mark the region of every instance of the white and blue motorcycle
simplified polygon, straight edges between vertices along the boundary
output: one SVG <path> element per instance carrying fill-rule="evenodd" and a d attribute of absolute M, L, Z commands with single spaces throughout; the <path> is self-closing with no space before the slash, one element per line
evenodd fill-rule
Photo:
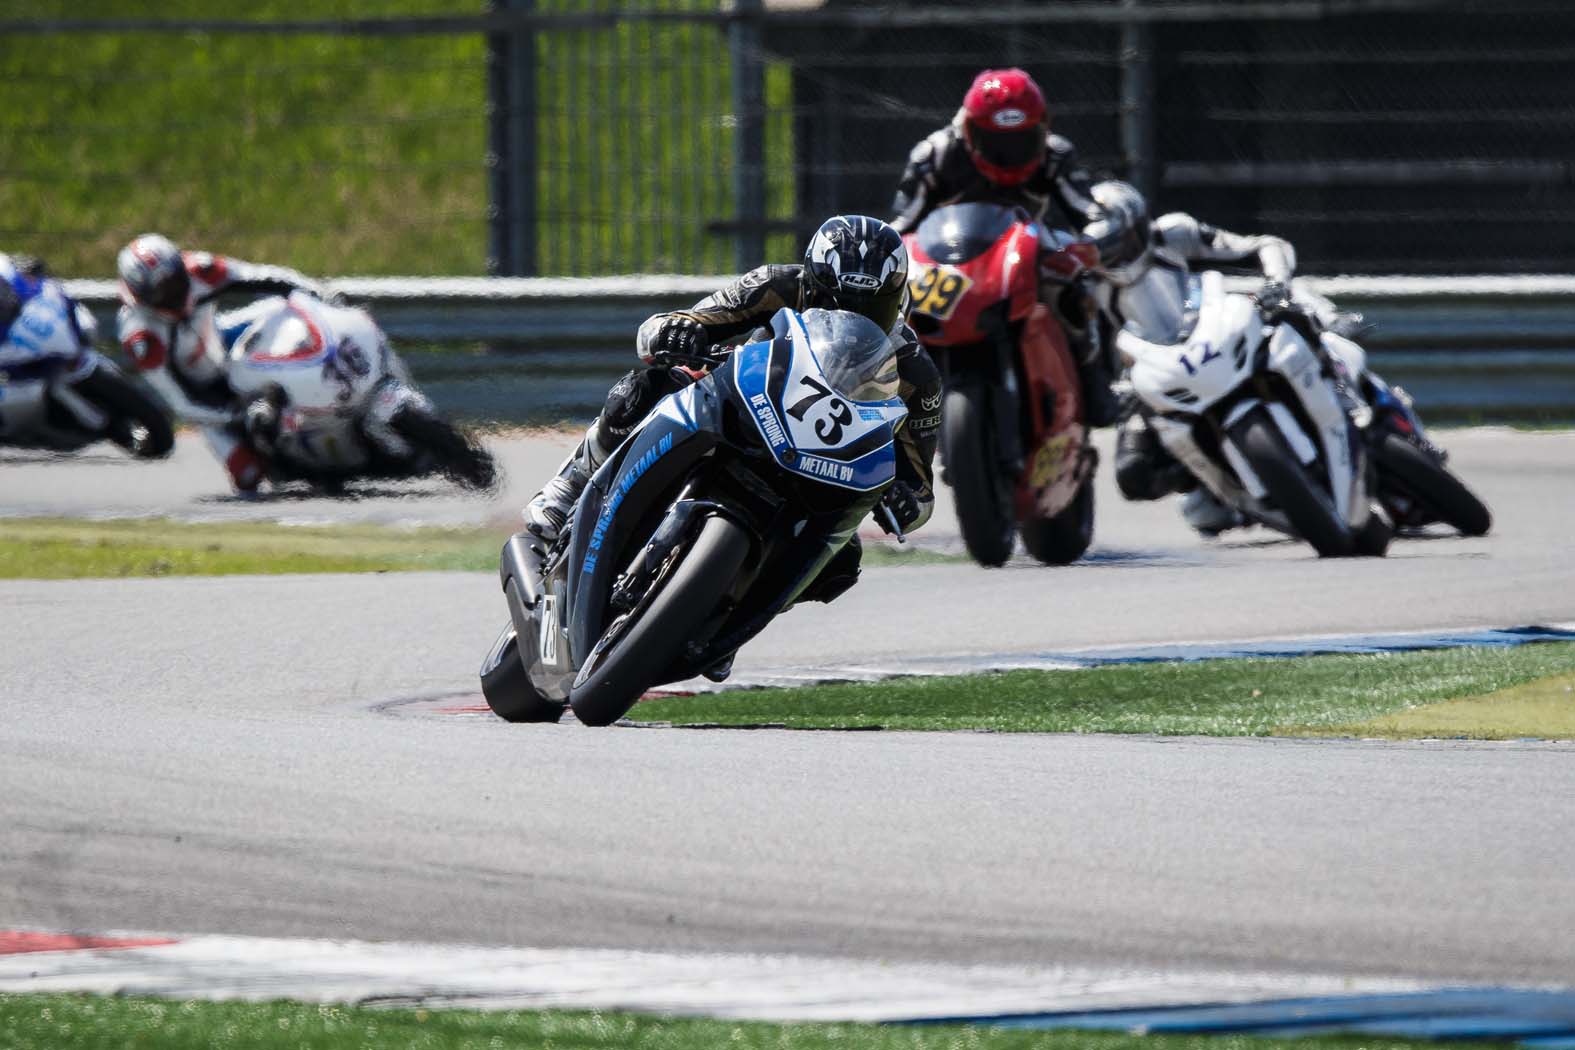
<path fill-rule="evenodd" d="M 67 295 L 57 280 L 18 271 L 11 259 L 0 254 L 0 445 L 71 453 L 102 440 L 112 441 L 139 459 L 161 458 L 173 449 L 173 428 L 164 406 L 93 348 L 96 328 L 91 314 Z"/>
<path fill-rule="evenodd" d="M 1125 329 L 1117 335 L 1117 348 L 1130 363 L 1131 387 L 1144 404 L 1146 419 L 1168 451 L 1224 504 L 1235 509 L 1245 518 L 1307 541 L 1321 556 L 1383 555 L 1393 534 L 1392 526 L 1374 509 L 1365 429 L 1371 420 L 1371 408 L 1340 383 L 1333 353 L 1323 345 L 1332 335 L 1312 340 L 1284 315 L 1264 311 L 1252 297 L 1226 292 L 1221 274 L 1207 271 L 1196 285 L 1195 320 L 1186 339 L 1174 346 L 1150 342 Z"/>
<path fill-rule="evenodd" d="M 578 504 L 570 525 L 550 547 L 529 531 L 512 536 L 502 552 L 500 573 L 511 619 L 483 663 L 481 685 L 491 709 L 509 721 L 557 721 L 568 707 L 584 723 L 604 726 L 622 717 L 649 688 L 712 671 L 789 606 L 852 537 L 897 475 L 894 439 L 908 412 L 898 396 L 895 352 L 886 334 L 863 316 L 840 311 L 783 309 L 773 320 L 771 338 L 739 347 L 702 379 L 663 400 L 596 473 Z"/>

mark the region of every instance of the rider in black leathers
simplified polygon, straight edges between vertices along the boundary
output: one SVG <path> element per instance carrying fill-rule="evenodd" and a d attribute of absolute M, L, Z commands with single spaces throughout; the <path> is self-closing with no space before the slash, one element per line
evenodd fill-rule
<path fill-rule="evenodd" d="M 1057 251 L 1049 226 L 1076 231 L 1097 220 L 1103 213 L 1091 195 L 1092 180 L 1079 162 L 1071 141 L 1049 131 L 1049 114 L 1038 84 L 1021 69 L 985 70 L 975 80 L 954 120 L 915 145 L 898 185 L 891 224 L 902 234 L 916 229 L 937 208 L 955 203 L 987 201 L 1019 206 L 1040 224 L 1045 253 Z M 1100 326 L 1082 295 L 1064 295 L 1064 282 L 1047 271 L 1042 278 L 1041 299 L 1055 310 L 1074 346 L 1089 424 L 1097 427 L 1115 422 L 1120 404 L 1110 388 L 1115 376 L 1103 344 Z"/>
<path fill-rule="evenodd" d="M 941 383 L 937 369 L 901 316 L 906 302 L 907 256 L 899 235 L 879 219 L 841 215 L 825 222 L 812 240 L 802 264 L 761 266 L 733 281 L 690 308 L 652 316 L 638 329 L 637 352 L 645 366 L 629 372 L 614 385 L 584 440 L 523 513 L 529 529 L 551 542 L 558 536 L 592 473 L 664 397 L 703 375 L 704 357 L 716 355 L 720 344 L 746 337 L 763 326 L 783 307 L 803 310 L 817 307 L 850 310 L 870 318 L 887 331 L 896 349 L 900 395 L 910 412 L 897 437 L 897 478 L 882 500 L 898 527 L 905 532 L 922 526 L 933 510 L 933 462 L 940 421 Z M 856 581 L 862 549 L 856 536 L 801 596 L 801 600 L 831 601 Z M 871 293 L 857 275 L 872 277 L 879 287 Z M 883 514 L 875 520 L 891 532 Z"/>

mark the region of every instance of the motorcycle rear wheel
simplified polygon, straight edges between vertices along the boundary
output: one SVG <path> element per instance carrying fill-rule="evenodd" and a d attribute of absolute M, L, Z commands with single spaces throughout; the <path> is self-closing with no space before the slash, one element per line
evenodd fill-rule
<path fill-rule="evenodd" d="M 413 446 L 431 456 L 443 473 L 452 480 L 467 487 L 479 490 L 490 489 L 496 482 L 498 473 L 491 455 L 451 424 L 428 413 L 407 407 L 397 412 L 390 421 L 390 426 Z"/>
<path fill-rule="evenodd" d="M 1051 565 L 1064 565 L 1072 563 L 1084 555 L 1091 543 L 1094 524 L 1094 492 L 1093 479 L 1089 476 L 1069 505 L 1053 517 L 1031 518 L 1023 522 L 1021 529 L 1023 544 L 1028 553 L 1043 563 Z"/>
<path fill-rule="evenodd" d="M 169 417 L 159 404 L 118 370 L 102 363 L 74 385 L 78 393 L 110 415 L 106 436 L 138 459 L 156 459 L 166 457 L 173 450 L 174 430 Z"/>
<path fill-rule="evenodd" d="M 593 726 L 606 726 L 622 717 L 675 662 L 675 651 L 691 641 L 696 631 L 708 620 L 731 588 L 751 549 L 750 538 L 739 525 L 721 516 L 709 517 L 666 581 L 655 584 L 661 589 L 583 681 L 571 688 L 570 705 L 581 722 Z"/>
<path fill-rule="evenodd" d="M 552 700 L 540 694 L 531 682 L 523 664 L 513 626 L 509 625 L 504 630 L 483 663 L 480 674 L 482 692 L 491 710 L 501 718 L 512 723 L 557 723 L 568 706 L 564 702 Z"/>
<path fill-rule="evenodd" d="M 987 567 L 1003 566 L 1013 553 L 1017 528 L 1012 505 L 1014 479 L 1001 478 L 989 437 L 990 419 L 985 405 L 983 388 L 954 388 L 946 392 L 942 416 L 942 438 L 948 478 L 953 489 L 956 512 L 965 547 L 974 560 Z"/>
<path fill-rule="evenodd" d="M 1440 519 L 1466 536 L 1483 536 L 1491 530 L 1492 515 L 1484 503 L 1441 463 L 1432 456 L 1398 434 L 1388 433 L 1374 450 L 1380 476 L 1380 485 L 1392 481 L 1426 506 Z"/>
<path fill-rule="evenodd" d="M 1270 500 L 1287 517 L 1297 533 L 1323 557 L 1343 557 L 1354 553 L 1355 539 L 1336 509 L 1332 498 L 1316 481 L 1295 455 L 1266 409 L 1257 408 L 1247 414 L 1232 430 L 1233 438 L 1266 489 Z"/>

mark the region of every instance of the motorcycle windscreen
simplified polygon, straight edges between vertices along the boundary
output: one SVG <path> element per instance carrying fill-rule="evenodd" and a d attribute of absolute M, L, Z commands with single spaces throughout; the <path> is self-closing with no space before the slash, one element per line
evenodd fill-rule
<path fill-rule="evenodd" d="M 964 263 L 988 251 L 1021 217 L 1017 209 L 990 202 L 960 203 L 939 208 L 924 220 L 916 232 L 916 242 L 926 256 L 937 263 L 956 264 Z"/>
<path fill-rule="evenodd" d="M 764 443 L 784 470 L 830 485 L 863 492 L 885 486 L 895 477 L 896 457 L 893 445 L 896 429 L 906 417 L 906 407 L 900 399 L 856 400 L 844 391 L 884 392 L 886 367 L 877 354 L 890 355 L 895 369 L 894 349 L 879 328 L 861 316 L 838 311 L 810 311 L 804 316 L 785 310 L 790 337 L 743 347 L 733 353 L 733 380 Z M 813 333 L 805 318 L 816 312 L 825 316 L 813 320 Z"/>

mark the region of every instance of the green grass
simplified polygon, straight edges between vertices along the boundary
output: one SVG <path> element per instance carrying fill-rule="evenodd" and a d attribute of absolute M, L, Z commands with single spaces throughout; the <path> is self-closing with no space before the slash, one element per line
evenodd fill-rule
<path fill-rule="evenodd" d="M 370 525 L 293 526 L 267 522 L 187 523 L 161 519 L 112 519 L 99 521 L 53 518 L 0 519 L 0 579 L 401 571 L 418 570 L 494 571 L 507 530 L 495 528 L 399 528 Z M 957 556 L 883 543 L 867 544 L 863 561 L 866 566 L 924 565 L 959 560 Z"/>
<path fill-rule="evenodd" d="M 505 533 L 490 529 L 389 528 L 374 526 L 295 527 L 266 523 L 187 524 L 158 519 L 87 521 L 71 519 L 0 519 L 0 578 L 62 578 L 438 570 L 495 570 Z"/>
<path fill-rule="evenodd" d="M 1484 1050 L 1503 1043 L 1416 1042 L 1389 1038 L 1324 1037 L 1292 1041 L 1241 1036 L 1142 1036 L 1099 1032 L 1006 1030 L 956 1026 L 882 1026 L 847 1024 L 784 1025 L 592 1013 L 446 1010 L 374 1009 L 289 1003 L 215 1003 L 55 995 L 51 996 L 0 996 L 0 1044 L 12 1050 L 250 1050 L 501 1050 L 520 1047 L 535 1050 L 784 1050 L 1288 1050 L 1462 1050 L 1467 1046 Z"/>
<path fill-rule="evenodd" d="M 776 690 L 748 690 L 656 700 L 639 705 L 630 716 L 640 721 L 737 725 L 779 724 L 795 728 L 877 727 L 906 730 L 980 730 L 1028 732 L 1195 734 L 1225 736 L 1317 733 L 1420 705 L 1480 694 L 1575 670 L 1575 643 L 1544 643 L 1511 648 L 1474 648 L 1380 655 L 1335 655 L 1280 659 L 1228 660 L 1118 666 L 1076 671 L 1025 671 L 952 678 L 913 678 Z"/>
<path fill-rule="evenodd" d="M 108 276 L 119 247 L 140 231 L 161 230 L 182 244 L 292 265 L 319 274 L 472 274 L 485 272 L 488 247 L 487 76 L 485 39 L 480 34 L 419 37 L 278 36 L 161 31 L 0 36 L 0 74 L 7 102 L 0 110 L 0 239 L 6 250 L 43 255 L 64 276 Z M 563 274 L 654 271 L 732 272 L 732 238 L 703 228 L 733 215 L 730 68 L 725 30 L 721 26 L 626 22 L 599 28 L 548 31 L 538 34 L 536 86 L 539 272 Z M 239 7 L 216 0 L 173 0 L 148 8 L 118 0 L 0 0 L 0 17 L 326 19 L 481 13 L 485 0 L 259 0 Z M 794 214 L 791 70 L 784 63 L 767 63 L 768 213 L 782 219 Z M 607 11 L 604 0 L 536 0 L 539 13 Z M 663 0 L 665 9 L 715 11 L 719 0 Z M 772 237 L 771 251 L 797 250 L 792 237 Z"/>

